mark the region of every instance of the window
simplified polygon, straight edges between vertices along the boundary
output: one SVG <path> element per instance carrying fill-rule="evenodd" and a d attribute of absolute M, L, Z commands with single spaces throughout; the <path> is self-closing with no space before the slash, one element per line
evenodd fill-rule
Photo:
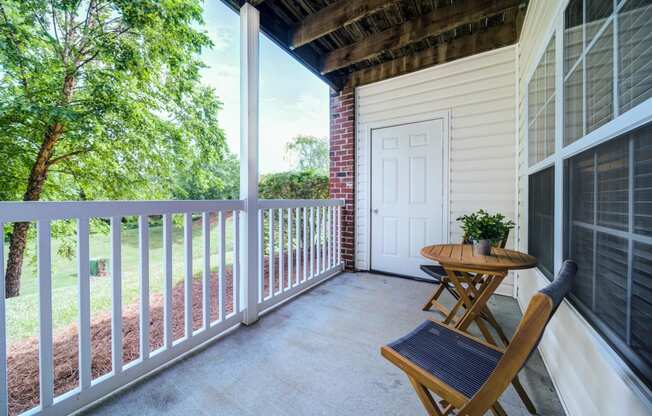
<path fill-rule="evenodd" d="M 546 158 L 554 153 L 555 145 L 555 41 L 554 36 L 549 42 L 543 55 L 528 85 L 528 164 L 532 165 Z"/>
<path fill-rule="evenodd" d="M 539 260 L 539 270 L 550 279 L 553 276 L 554 262 L 554 167 L 550 167 L 539 172 L 533 174 L 529 176 L 528 231 L 528 252 Z"/>
<path fill-rule="evenodd" d="M 613 0 L 571 0 L 564 15 L 564 146 L 572 143 L 612 120 L 619 114 L 629 110 L 652 96 L 652 0 L 626 0 L 620 9 L 614 10 Z"/>
<path fill-rule="evenodd" d="M 528 196 L 528 251 L 539 259 L 539 270 L 549 278 L 553 277 L 555 253 L 578 263 L 578 275 L 572 290 L 571 302 L 604 337 L 648 386 L 652 387 L 652 168 L 652 87 L 652 0 L 569 0 L 555 35 L 563 49 L 555 67 L 555 37 L 549 41 L 527 87 Z M 562 197 L 563 211 L 562 247 L 554 247 L 554 196 Z M 563 147 L 555 149 L 555 99 L 561 99 L 560 131 Z M 559 174 L 563 168 L 563 189 L 560 193 L 561 183 L 555 181 L 555 169 Z M 556 92 L 555 78 L 558 70 L 561 88 Z M 630 117 L 620 117 L 628 111 Z"/>
<path fill-rule="evenodd" d="M 613 0 L 572 0 L 566 10 L 564 20 L 564 144 L 568 145 L 613 119 L 614 115 L 613 100 L 614 55 L 613 40 L 614 33 Z"/>
<path fill-rule="evenodd" d="M 652 380 L 652 293 L 652 123 L 614 139 L 566 160 L 566 174 L 568 178 L 566 225 L 567 231 L 566 255 L 578 262 L 578 274 L 572 292 L 572 298 L 577 307 L 617 350 L 625 357 L 648 383 Z"/>
<path fill-rule="evenodd" d="M 622 113 L 634 107 L 652 96 L 652 0 L 628 0 L 624 5 L 618 15 L 619 79 L 619 109 Z"/>

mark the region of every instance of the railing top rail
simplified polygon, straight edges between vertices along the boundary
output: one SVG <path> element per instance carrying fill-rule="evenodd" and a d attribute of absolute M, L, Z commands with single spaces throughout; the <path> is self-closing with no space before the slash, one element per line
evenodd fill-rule
<path fill-rule="evenodd" d="M 116 216 L 157 215 L 179 213 L 197 213 L 224 210 L 244 210 L 244 200 L 206 200 L 204 201 L 68 201 L 56 202 L 46 201 L 24 202 L 0 202 L 0 222 L 8 223 L 12 222 L 50 220 L 61 220 L 75 218 L 107 218 Z"/>
<path fill-rule="evenodd" d="M 278 208 L 287 208 L 310 207 L 344 206 L 344 199 L 270 199 L 262 199 L 258 201 L 259 208 L 263 209 Z"/>

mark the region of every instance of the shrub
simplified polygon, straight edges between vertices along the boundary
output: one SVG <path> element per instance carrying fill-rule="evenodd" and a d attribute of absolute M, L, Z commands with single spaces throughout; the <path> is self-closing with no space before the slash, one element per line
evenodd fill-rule
<path fill-rule="evenodd" d="M 328 185 L 329 179 L 327 175 L 319 173 L 314 170 L 304 170 L 300 171 L 295 171 L 285 172 L 263 175 L 259 183 L 259 197 L 262 199 L 327 199 L 329 195 Z"/>

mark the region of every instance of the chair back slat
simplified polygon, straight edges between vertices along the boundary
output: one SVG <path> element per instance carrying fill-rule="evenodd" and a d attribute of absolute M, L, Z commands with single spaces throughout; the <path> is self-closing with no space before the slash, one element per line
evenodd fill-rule
<path fill-rule="evenodd" d="M 566 260 L 563 265 L 555 280 L 543 289 L 533 296 L 519 325 L 513 338 L 491 376 L 486 381 L 482 387 L 459 413 L 459 415 L 482 415 L 495 403 L 523 366 L 537 346 L 550 319 L 570 289 L 577 270 L 577 265 L 572 261 Z"/>

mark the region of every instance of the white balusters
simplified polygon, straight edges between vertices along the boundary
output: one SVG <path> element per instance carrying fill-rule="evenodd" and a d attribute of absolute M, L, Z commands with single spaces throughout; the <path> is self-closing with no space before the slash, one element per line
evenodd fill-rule
<path fill-rule="evenodd" d="M 322 208 L 318 206 L 317 211 L 316 219 L 317 223 L 317 230 L 316 253 L 316 274 L 319 275 L 323 269 L 321 269 L 322 257 Z"/>
<path fill-rule="evenodd" d="M 340 223 L 338 217 L 339 209 L 343 202 L 339 200 L 259 200 L 259 226 L 263 225 L 267 214 L 269 239 L 266 246 L 259 242 L 260 258 L 259 266 L 263 264 L 263 247 L 267 248 L 269 257 L 269 283 L 272 289 L 268 295 L 258 299 L 263 311 L 275 305 L 311 286 L 337 273 L 340 267 L 339 250 Z"/>
<path fill-rule="evenodd" d="M 295 211 L 295 260 L 296 264 L 295 265 L 295 281 L 294 285 L 298 285 L 300 282 L 300 248 L 301 244 L 300 243 L 300 216 L 301 208 L 297 207 Z"/>
<path fill-rule="evenodd" d="M 192 290 L 193 278 L 192 267 L 193 263 L 192 256 L 192 212 L 186 212 L 184 216 L 184 288 L 184 332 L 186 337 L 189 338 L 192 334 L 192 325 L 193 321 L 192 312 L 193 308 L 192 299 Z"/>
<path fill-rule="evenodd" d="M 113 375 L 117 375 L 121 373 L 123 368 L 122 353 L 123 348 L 122 341 L 122 272 L 121 241 L 121 225 L 122 217 L 112 217 L 111 222 L 111 263 L 112 285 L 112 353 Z"/>
<path fill-rule="evenodd" d="M 119 376 L 116 388 L 157 368 L 166 359 L 176 357 L 241 322 L 248 306 L 243 302 L 244 272 L 241 263 L 241 239 L 247 237 L 239 232 L 244 201 L 146 201 L 112 202 L 49 203 L 31 206 L 23 212 L 22 205 L 10 203 L 0 211 L 0 231 L 2 223 L 33 220 L 37 223 L 39 327 L 39 367 L 41 408 L 33 410 L 32 414 L 49 413 L 56 414 L 59 410 L 79 408 L 77 403 L 86 404 L 106 393 L 104 381 Z M 259 202 L 258 227 L 258 302 L 264 311 L 333 275 L 341 264 L 341 201 L 318 200 L 274 201 Z M 79 359 L 79 391 L 65 396 L 54 398 L 53 324 L 52 307 L 53 301 L 51 221 L 70 220 L 77 222 L 77 236 Z M 102 377 L 102 382 L 95 383 L 92 378 L 92 279 L 90 275 L 90 225 L 94 218 L 110 218 L 111 326 L 112 372 Z M 162 268 L 163 282 L 162 297 L 155 296 L 151 300 L 163 307 L 163 339 L 150 332 L 150 308 L 159 305 L 149 301 L 158 285 L 150 285 L 150 220 L 152 216 L 162 217 Z M 139 285 L 138 310 L 140 359 L 131 362 L 127 368 L 123 363 L 123 302 L 123 279 L 125 285 Z M 193 333 L 193 212 L 202 214 L 201 238 L 203 248 L 196 258 L 202 258 L 201 301 L 202 309 L 200 329 Z M 138 247 L 128 258 L 139 256 L 137 268 L 122 269 L 122 221 L 124 217 L 138 217 Z M 3 296 L 0 300 L 0 386 L 7 386 L 7 355 L 6 304 Z M 177 283 L 184 292 L 183 316 L 173 316 L 173 294 Z M 173 331 L 176 317 L 183 320 L 184 337 L 174 343 Z M 0 416 L 8 415 L 8 396 L 5 388 L 0 391 Z M 227 285 L 227 252 L 232 262 L 232 286 Z M 175 229 L 173 225 L 174 214 L 183 216 L 183 228 Z M 175 264 L 172 253 L 183 250 L 183 263 Z M 150 342 L 162 343 L 164 349 L 150 353 Z M 4 268 L 0 267 L 0 293 L 5 291 Z M 232 296 L 234 309 L 227 314 L 227 301 Z M 6 256 L 4 246 L 0 246 L 0 266 Z M 233 245 L 225 239 L 233 226 Z M 217 274 L 217 290 L 212 283 L 215 270 Z M 268 242 L 264 238 L 263 227 L 268 227 Z M 219 318 L 214 322 L 210 322 L 216 311 Z M 214 223 L 213 212 L 217 217 L 217 227 Z M 269 273 L 265 278 L 266 260 Z M 154 234 L 156 226 L 152 223 L 151 230 Z M 270 288 L 265 297 L 265 285 Z"/>
<path fill-rule="evenodd" d="M 149 267 L 149 220 L 147 215 L 141 215 L 139 218 L 139 239 L 140 261 L 139 267 L 140 287 L 140 353 L 143 360 L 149 358 Z"/>
<path fill-rule="evenodd" d="M 323 223 L 323 232 L 322 230 L 323 236 L 322 251 L 323 255 L 322 266 L 322 273 L 328 269 L 328 255 L 329 257 L 328 246 L 329 229 L 328 222 L 328 207 L 322 208 L 323 215 L 322 219 Z"/>
<path fill-rule="evenodd" d="M 274 239 L 274 213 L 273 209 L 269 209 L 268 213 L 269 231 L 268 264 L 269 286 L 269 297 L 274 297 L 274 248 L 275 244 Z"/>
<path fill-rule="evenodd" d="M 337 264 L 336 257 L 336 248 L 335 250 L 336 242 L 337 222 L 335 215 L 337 207 L 330 207 L 331 213 L 331 266 L 333 267 Z"/>
<path fill-rule="evenodd" d="M 341 207 L 337 205 L 337 235 L 336 239 L 337 243 L 337 260 L 338 266 L 341 262 Z"/>
<path fill-rule="evenodd" d="M 40 396 L 41 406 L 44 408 L 50 407 L 53 402 L 53 365 L 52 298 L 51 261 L 51 246 L 50 223 L 48 220 L 41 220 L 37 222 L 37 243 L 39 295 L 39 356 Z"/>
<path fill-rule="evenodd" d="M 91 384 L 91 352 L 90 319 L 90 282 L 89 263 L 90 259 L 89 250 L 89 221 L 86 217 L 78 219 L 77 234 L 77 251 L 79 320 L 78 319 L 79 335 L 78 340 L 79 362 L 80 386 L 82 390 L 88 389 Z"/>
<path fill-rule="evenodd" d="M 239 312 L 240 306 L 240 269 L 239 265 L 240 257 L 240 224 L 239 211 L 232 211 L 233 225 L 233 242 L 234 246 L 233 251 L 233 264 L 232 268 L 233 280 L 233 313 Z"/>
<path fill-rule="evenodd" d="M 202 292 L 202 310 L 203 314 L 202 318 L 203 322 L 203 329 L 208 328 L 210 321 L 210 312 L 211 306 L 210 302 L 211 298 L 211 288 L 210 245 L 210 213 L 205 211 L 202 215 L 202 226 L 203 248 L 203 259 Z"/>
<path fill-rule="evenodd" d="M 76 410 L 107 394 L 107 386 L 114 390 L 158 368 L 168 360 L 185 353 L 241 322 L 246 305 L 242 303 L 243 270 L 240 266 L 241 252 L 240 215 L 245 206 L 242 201 L 110 201 L 106 202 L 49 202 L 40 204 L 4 203 L 0 212 L 0 231 L 4 223 L 23 222 L 36 222 L 38 325 L 39 407 L 28 411 L 30 415 L 57 414 Z M 78 347 L 79 389 L 55 398 L 54 386 L 60 382 L 55 377 L 53 318 L 53 287 L 58 281 L 53 277 L 51 221 L 72 220 L 77 224 L 76 266 L 77 270 L 78 314 L 75 318 L 78 329 Z M 112 371 L 93 381 L 92 366 L 92 283 L 90 272 L 91 240 L 90 227 L 94 217 L 110 219 L 109 250 L 111 285 L 111 341 Z M 163 309 L 163 339 L 150 332 L 150 306 L 150 296 L 158 286 L 150 285 L 150 216 L 162 216 L 162 264 L 163 286 L 161 297 L 153 297 L 152 302 L 160 302 Z M 10 410 L 7 389 L 8 373 L 7 323 L 4 274 L 5 246 L 0 244 L 0 416 L 7 416 Z M 201 213 L 202 223 L 200 239 L 203 243 L 201 328 L 193 333 L 193 247 L 193 212 Z M 131 304 L 124 312 L 132 312 L 139 325 L 139 340 L 135 341 L 141 357 L 123 366 L 123 325 L 131 317 L 123 316 L 123 289 L 138 285 L 137 312 Z M 138 217 L 138 228 L 134 232 L 138 237 L 138 248 L 124 246 L 130 250 L 129 257 L 138 257 L 136 268 L 123 269 L 122 222 L 123 217 Z M 184 290 L 184 338 L 173 343 L 173 295 L 176 281 Z M 226 289 L 226 255 L 233 253 L 233 288 Z M 233 247 L 226 245 L 227 213 L 233 217 Z M 176 238 L 184 258 L 175 271 L 172 253 Z M 173 217 L 177 213 L 184 217 L 183 231 L 177 233 L 173 226 Z M 218 212 L 218 242 L 214 244 L 212 212 Z M 211 323 L 212 307 L 219 298 L 219 321 Z M 212 271 L 219 262 L 218 292 L 212 285 Z M 233 311 L 226 317 L 227 298 L 233 295 Z M 162 350 L 151 353 L 149 344 L 154 342 L 163 344 Z M 213 244 L 219 246 L 217 262 L 211 255 Z M 292 219 L 289 215 L 287 226 L 291 232 Z M 262 294 L 263 280 L 259 280 L 259 289 Z M 263 227 L 262 213 L 258 225 Z M 289 235 L 287 245 L 293 244 Z M 260 240 L 259 247 L 262 253 L 263 244 Z M 151 224 L 152 233 L 157 225 Z M 183 243 L 179 244 L 179 237 L 183 237 Z M 288 251 L 289 258 L 295 254 Z"/>
<path fill-rule="evenodd" d="M 332 214 L 331 207 L 325 207 L 326 219 L 326 231 L 325 248 L 327 260 L 325 263 L 326 269 L 330 269 L 332 266 L 332 261 L 331 257 L 332 253 L 331 247 L 332 237 L 332 225 L 331 218 Z"/>
<path fill-rule="evenodd" d="M 173 314 L 172 310 L 173 284 L 173 270 L 172 247 L 173 240 L 172 237 L 172 214 L 165 214 L 163 218 L 163 239 L 164 251 L 163 255 L 164 287 L 164 345 L 167 350 L 171 349 L 173 344 Z"/>
<path fill-rule="evenodd" d="M 314 237 L 315 221 L 315 211 L 314 207 L 310 207 L 310 237 L 309 242 L 310 248 L 309 252 L 310 256 L 310 268 L 309 279 L 312 279 L 314 277 L 315 263 L 315 249 L 314 251 L 315 245 Z"/>
<path fill-rule="evenodd" d="M 308 262 L 308 222 L 307 207 L 302 207 L 303 215 L 303 272 L 301 282 L 305 282 L 307 280 Z"/>
<path fill-rule="evenodd" d="M 288 289 L 292 287 L 292 267 L 293 269 L 292 255 L 293 251 L 292 246 L 292 209 L 288 208 L 287 211 L 287 287 Z"/>
<path fill-rule="evenodd" d="M 219 320 L 222 321 L 226 316 L 226 283 L 225 279 L 226 257 L 226 238 L 225 234 L 226 228 L 226 220 L 224 212 L 220 211 L 219 214 L 219 259 L 218 290 L 219 294 L 218 298 L 219 306 Z"/>
<path fill-rule="evenodd" d="M 258 265 L 258 303 L 262 302 L 264 298 L 264 278 L 265 280 L 264 271 L 264 211 L 259 209 L 258 216 L 258 228 L 260 231 L 258 234 L 258 252 L 259 256 Z"/>
<path fill-rule="evenodd" d="M 285 290 L 284 278 L 285 274 L 284 259 L 284 232 L 283 209 L 278 209 L 279 221 L 279 234 L 278 238 L 279 254 L 278 258 L 279 274 L 279 293 Z"/>

